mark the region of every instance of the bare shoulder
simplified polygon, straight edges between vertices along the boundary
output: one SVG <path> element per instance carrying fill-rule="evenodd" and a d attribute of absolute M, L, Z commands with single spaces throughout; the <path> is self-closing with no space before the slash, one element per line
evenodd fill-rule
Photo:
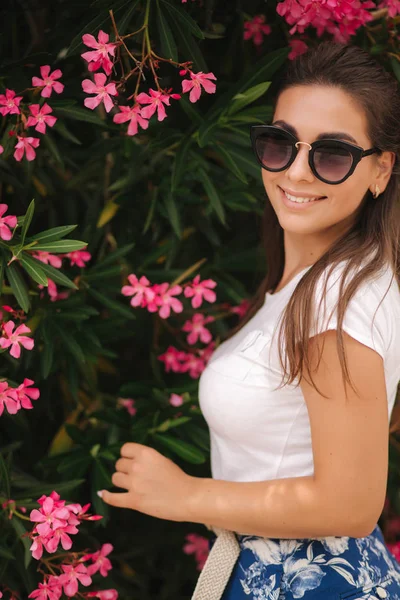
<path fill-rule="evenodd" d="M 312 387 L 306 372 L 300 383 L 309 414 L 314 462 L 314 477 L 327 499 L 327 511 L 335 512 L 339 530 L 343 521 L 343 531 L 352 530 L 355 537 L 366 535 L 372 531 L 382 511 L 386 493 L 388 461 L 388 408 L 383 359 L 378 353 L 343 332 L 344 346 L 347 359 L 349 374 L 357 393 L 347 384 L 347 400 L 337 348 L 337 330 L 329 330 L 310 339 L 309 355 L 313 380 L 322 393 L 329 398 L 324 397 Z M 322 348 L 321 360 L 318 364 L 317 341 Z"/>

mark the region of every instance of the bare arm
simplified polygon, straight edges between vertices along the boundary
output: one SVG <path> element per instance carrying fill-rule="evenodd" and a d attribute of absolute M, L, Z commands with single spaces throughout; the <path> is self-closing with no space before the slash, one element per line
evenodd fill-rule
<path fill-rule="evenodd" d="M 299 477 L 257 482 L 241 483 L 210 479 L 193 478 L 187 520 L 221 527 L 241 533 L 280 538 L 300 538 L 334 536 L 364 537 L 372 531 L 382 511 L 386 492 L 388 461 L 388 423 L 387 400 L 383 362 L 379 354 L 344 333 L 344 340 L 350 375 L 358 395 L 347 385 L 348 400 L 346 401 L 339 359 L 336 347 L 336 330 L 324 332 L 325 343 L 320 364 L 317 369 L 314 343 L 310 355 L 313 366 L 313 378 L 317 385 L 329 398 L 322 397 L 303 379 L 301 385 L 309 413 L 314 461 L 314 476 Z"/>

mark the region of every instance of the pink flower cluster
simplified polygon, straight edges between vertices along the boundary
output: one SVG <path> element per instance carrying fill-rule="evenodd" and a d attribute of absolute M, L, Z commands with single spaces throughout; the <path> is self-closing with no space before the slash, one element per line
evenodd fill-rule
<path fill-rule="evenodd" d="M 64 500 L 60 500 L 60 495 L 54 491 L 48 496 L 42 495 L 38 500 L 40 508 L 32 510 L 30 514 L 30 519 L 35 525 L 30 535 L 33 542 L 30 548 L 34 559 L 41 560 L 44 548 L 48 553 L 55 553 L 60 543 L 64 550 L 69 551 L 72 546 L 71 535 L 78 533 L 78 527 L 83 520 L 97 520 L 103 518 L 99 515 L 90 515 L 86 513 L 91 504 L 82 505 L 76 503 L 67 505 Z M 27 597 L 39 600 L 59 600 L 64 593 L 68 597 L 74 597 L 78 592 L 79 584 L 87 588 L 92 582 L 91 576 L 99 571 L 102 576 L 106 577 L 112 566 L 110 561 L 107 557 L 113 549 L 112 544 L 105 544 L 95 553 L 85 553 L 79 558 L 76 552 L 71 555 L 68 561 L 57 565 L 61 575 L 54 575 L 55 564 L 52 562 L 52 573 Z M 105 600 L 116 600 L 118 596 L 117 590 L 111 590 L 91 591 L 83 594 L 79 592 L 84 598 L 95 597 Z M 92 562 L 87 566 L 83 564 L 88 561 Z"/>
<path fill-rule="evenodd" d="M 39 388 L 31 387 L 34 383 L 34 381 L 26 378 L 25 377 L 23 383 L 16 388 L 10 387 L 6 381 L 0 382 L 0 417 L 3 413 L 5 407 L 9 414 L 16 414 L 21 409 L 32 409 L 33 407 L 31 400 L 39 399 L 40 393 Z"/>
<path fill-rule="evenodd" d="M 37 251 L 31 253 L 33 257 L 45 264 L 49 264 L 57 269 L 62 267 L 62 259 L 67 258 L 70 262 L 70 266 L 77 266 L 83 268 L 87 266 L 86 263 L 92 258 L 91 253 L 85 250 L 80 250 L 78 251 L 74 251 L 64 254 L 55 255 L 44 251 Z M 47 291 L 51 301 L 53 302 L 64 299 L 69 297 L 70 292 L 68 291 L 59 292 L 56 283 L 48 278 L 48 282 Z M 38 288 L 43 290 L 44 286 L 39 284 Z"/>
<path fill-rule="evenodd" d="M 138 279 L 135 274 L 131 274 L 127 277 L 130 284 L 122 287 L 121 292 L 124 296 L 132 296 L 130 303 L 132 307 L 137 307 L 146 308 L 150 313 L 158 312 L 161 318 L 168 318 L 172 310 L 177 313 L 182 312 L 183 306 L 181 302 L 174 297 L 182 292 L 182 287 L 178 285 L 170 287 L 168 283 L 156 284 L 151 285 L 149 280 L 144 275 Z"/>
<path fill-rule="evenodd" d="M 158 360 L 164 362 L 166 372 L 184 373 L 188 372 L 189 376 L 194 379 L 198 378 L 205 368 L 208 361 L 215 348 L 215 342 L 211 342 L 205 349 L 198 349 L 193 353 L 189 353 L 179 350 L 173 346 L 169 346 L 163 355 L 158 356 Z"/>
<path fill-rule="evenodd" d="M 0 94 L 0 112 L 3 116 L 10 115 L 16 115 L 21 119 L 17 123 L 16 130 L 11 130 L 10 135 L 17 133 L 17 140 L 13 155 L 16 161 L 21 161 L 24 155 L 28 161 L 34 160 L 36 156 L 35 149 L 40 145 L 40 138 L 27 136 L 23 130 L 33 126 L 37 132 L 42 134 L 46 134 L 46 127 L 53 127 L 57 120 L 57 118 L 51 115 L 52 109 L 46 102 L 42 105 L 38 104 L 30 104 L 25 107 L 30 110 L 30 114 L 25 114 L 24 109 L 20 106 L 23 96 L 18 96 L 14 90 L 10 89 L 6 89 L 4 94 Z M 58 69 L 50 73 L 51 69 L 49 65 L 44 65 L 40 67 L 41 78 L 35 76 L 32 79 L 32 86 L 41 89 L 41 96 L 45 98 L 49 98 L 54 90 L 58 95 L 63 92 L 64 85 L 57 80 L 62 76 L 62 72 Z M 4 151 L 4 147 L 0 146 L 0 154 Z"/>
<path fill-rule="evenodd" d="M 277 5 L 277 11 L 280 16 L 284 17 L 288 24 L 292 26 L 290 30 L 291 35 L 297 32 L 302 34 L 309 25 L 315 28 L 319 37 L 325 32 L 332 34 L 336 42 L 344 43 L 348 42 L 350 37 L 355 34 L 357 30 L 368 22 L 372 20 L 372 16 L 368 9 L 376 8 L 375 3 L 370 0 L 284 0 Z"/>
<path fill-rule="evenodd" d="M 17 224 L 17 216 L 11 215 L 5 217 L 3 216 L 8 209 L 8 204 L 0 204 L 0 238 L 7 241 L 12 240 L 13 232 L 10 230 L 15 228 Z"/>
<path fill-rule="evenodd" d="M 85 93 L 93 95 L 84 99 L 84 105 L 92 111 L 102 103 L 107 114 L 114 108 L 114 100 L 118 95 L 118 82 L 106 80 L 113 70 L 114 65 L 113 61 L 116 48 L 121 44 L 109 42 L 109 35 L 100 29 L 97 41 L 93 35 L 87 34 L 82 36 L 83 43 L 94 50 L 81 54 L 82 58 L 87 61 L 89 71 L 93 72 L 103 69 L 105 73 L 94 73 L 94 81 L 85 78 L 82 83 L 82 88 Z M 142 92 L 134 95 L 134 102 L 132 106 L 124 105 L 115 106 L 120 111 L 113 116 L 113 122 L 119 124 L 128 122 L 127 136 L 137 135 L 139 126 L 143 129 L 148 129 L 149 120 L 156 112 L 158 121 L 163 121 L 167 116 L 165 107 L 170 105 L 170 99 L 177 100 L 182 96 L 177 93 L 171 93 L 171 89 L 162 90 L 156 81 L 158 89 L 149 89 L 148 93 Z M 215 93 L 216 85 L 209 80 L 216 79 L 213 73 L 194 73 L 187 68 L 180 70 L 181 76 L 189 72 L 190 79 L 182 80 L 182 93 L 190 92 L 189 99 L 192 103 L 197 101 L 200 97 L 202 88 L 208 93 Z"/>
<path fill-rule="evenodd" d="M 186 542 L 183 547 L 183 552 L 186 554 L 194 554 L 197 564 L 197 568 L 200 572 L 202 570 L 207 559 L 209 552 L 209 544 L 207 538 L 200 535 L 194 533 L 190 533 L 185 536 Z"/>
<path fill-rule="evenodd" d="M 252 19 L 244 22 L 244 32 L 243 39 L 248 40 L 253 39 L 253 43 L 257 46 L 260 46 L 263 42 L 263 36 L 271 33 L 271 27 L 265 23 L 265 15 L 257 15 Z"/>

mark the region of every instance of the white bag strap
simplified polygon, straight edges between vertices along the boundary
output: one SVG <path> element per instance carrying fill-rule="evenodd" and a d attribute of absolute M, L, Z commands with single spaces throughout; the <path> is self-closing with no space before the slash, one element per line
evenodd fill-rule
<path fill-rule="evenodd" d="M 222 596 L 236 562 L 240 553 L 240 547 L 237 539 L 233 531 L 218 528 L 211 526 L 206 526 L 218 536 L 209 554 L 199 577 L 193 594 L 191 600 L 219 600 Z"/>

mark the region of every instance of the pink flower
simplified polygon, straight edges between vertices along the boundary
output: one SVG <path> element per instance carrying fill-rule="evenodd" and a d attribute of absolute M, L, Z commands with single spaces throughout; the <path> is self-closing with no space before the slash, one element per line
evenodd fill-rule
<path fill-rule="evenodd" d="M 241 303 L 237 306 L 232 307 L 230 308 L 230 312 L 239 315 L 239 318 L 243 318 L 246 314 L 249 308 L 251 303 L 248 299 L 243 299 Z"/>
<path fill-rule="evenodd" d="M 132 296 L 130 303 L 131 307 L 136 307 L 141 306 L 142 308 L 146 306 L 149 302 L 153 302 L 156 295 L 154 291 L 150 288 L 150 282 L 144 275 L 139 279 L 133 274 L 128 275 L 128 280 L 131 285 L 126 285 L 122 287 L 121 292 L 124 296 Z"/>
<path fill-rule="evenodd" d="M 208 346 L 202 349 L 198 349 L 197 351 L 200 357 L 204 362 L 206 364 L 207 364 L 209 360 L 215 349 L 216 344 L 213 340 Z"/>
<path fill-rule="evenodd" d="M 78 580 L 83 586 L 88 586 L 92 583 L 92 579 L 88 573 L 87 569 L 82 563 L 75 565 L 66 565 L 62 564 L 61 567 L 65 573 L 59 577 L 62 583 L 64 590 L 65 595 L 69 597 L 73 597 L 78 591 Z"/>
<path fill-rule="evenodd" d="M 203 567 L 209 553 L 209 546 L 207 538 L 197 534 L 193 533 L 185 535 L 185 538 L 187 541 L 183 548 L 183 552 L 187 554 L 195 554 L 195 558 L 197 562 L 197 568 L 200 572 Z"/>
<path fill-rule="evenodd" d="M 117 44 L 113 43 L 109 43 L 109 35 L 103 31 L 101 29 L 98 34 L 98 40 L 96 40 L 94 36 L 90 34 L 85 34 L 82 36 L 82 40 L 85 45 L 96 50 L 83 53 L 82 58 L 88 62 L 88 68 L 91 72 L 96 71 L 100 68 L 103 68 L 106 74 L 109 76 L 112 70 L 113 63 L 110 58 L 109 55 L 114 57 L 115 51 Z"/>
<path fill-rule="evenodd" d="M 183 397 L 177 394 L 173 393 L 172 393 L 169 399 L 169 402 L 171 406 L 177 407 L 181 406 L 184 402 Z"/>
<path fill-rule="evenodd" d="M 20 114 L 19 105 L 23 97 L 16 96 L 16 92 L 12 90 L 6 89 L 5 95 L 1 94 L 0 97 L 0 105 L 4 105 L 0 109 L 0 113 L 4 116 L 8 114 Z"/>
<path fill-rule="evenodd" d="M 34 340 L 21 334 L 26 333 L 30 333 L 31 331 L 27 326 L 23 324 L 17 327 L 14 332 L 15 323 L 11 320 L 2 325 L 4 336 L 0 338 L 0 348 L 5 349 L 11 346 L 10 355 L 15 358 L 19 358 L 21 353 L 20 343 L 26 350 L 31 350 L 34 346 Z"/>
<path fill-rule="evenodd" d="M 182 365 L 181 361 L 186 358 L 186 353 L 178 350 L 174 346 L 169 346 L 164 354 L 158 356 L 158 360 L 164 362 L 166 372 L 172 371 L 175 372 L 181 372 Z"/>
<path fill-rule="evenodd" d="M 32 78 L 32 85 L 35 87 L 43 87 L 41 94 L 42 97 L 49 98 L 51 95 L 53 90 L 58 94 L 62 93 L 64 86 L 61 82 L 55 81 L 63 75 L 60 69 L 57 69 L 50 73 L 50 65 L 45 65 L 40 67 L 40 71 L 42 79 L 35 77 Z"/>
<path fill-rule="evenodd" d="M 216 89 L 216 85 L 209 80 L 211 79 L 216 80 L 215 76 L 212 72 L 205 74 L 201 72 L 196 73 L 190 72 L 191 79 L 186 79 L 182 81 L 182 91 L 185 93 L 191 90 L 189 97 L 190 102 L 194 103 L 200 98 L 201 92 L 201 85 L 207 93 L 215 93 Z"/>
<path fill-rule="evenodd" d="M 43 583 L 39 583 L 39 587 L 28 596 L 28 598 L 35 598 L 38 600 L 60 600 L 62 593 L 62 588 L 60 578 L 51 574 L 48 581 Z"/>
<path fill-rule="evenodd" d="M 33 407 L 30 399 L 36 400 L 40 397 L 40 392 L 38 388 L 34 388 L 30 387 L 35 382 L 25 377 L 24 380 L 15 390 L 18 400 L 23 409 L 32 409 Z"/>
<path fill-rule="evenodd" d="M 131 416 L 133 416 L 136 414 L 137 410 L 134 406 L 135 402 L 135 400 L 131 399 L 118 398 L 117 402 L 119 406 L 124 407 Z"/>
<path fill-rule="evenodd" d="M 112 569 L 112 565 L 110 561 L 106 556 L 111 553 L 113 549 L 112 544 L 107 543 L 103 544 L 100 550 L 92 554 L 87 556 L 91 558 L 93 564 L 88 566 L 87 571 L 90 576 L 100 571 L 101 576 L 105 577 L 108 575 L 108 571 Z"/>
<path fill-rule="evenodd" d="M 111 96 L 116 96 L 118 93 L 114 81 L 105 85 L 106 79 L 106 75 L 103 73 L 95 73 L 94 78 L 95 82 L 88 79 L 82 80 L 82 86 L 84 93 L 97 94 L 97 95 L 89 98 L 85 98 L 84 103 L 85 106 L 93 110 L 103 101 L 104 105 L 107 114 L 114 106 Z"/>
<path fill-rule="evenodd" d="M 3 217 L 4 213 L 8 210 L 8 204 L 0 204 L 0 238 L 7 241 L 11 239 L 13 235 L 10 229 L 16 228 L 17 223 L 17 217 L 11 215 Z"/>
<path fill-rule="evenodd" d="M 40 138 L 17 136 L 18 140 L 15 146 L 15 150 L 13 156 L 17 161 L 21 161 L 26 152 L 26 160 L 30 161 L 34 160 L 36 156 L 34 149 L 38 147 L 40 143 Z"/>
<path fill-rule="evenodd" d="M 389 17 L 393 18 L 398 14 L 400 14 L 400 0 L 385 0 L 379 4 L 379 8 L 387 8 Z"/>
<path fill-rule="evenodd" d="M 70 294 L 70 291 L 58 292 L 58 290 L 57 286 L 54 281 L 50 280 L 52 279 L 47 278 L 48 285 L 46 289 L 50 298 L 50 301 L 53 302 L 68 298 Z M 43 290 L 45 286 L 41 285 L 43 284 L 38 284 L 38 288 Z M 43 297 L 43 293 L 42 292 L 41 297 Z"/>
<path fill-rule="evenodd" d="M 198 275 L 194 278 L 192 283 L 185 286 L 184 293 L 185 297 L 188 298 L 192 297 L 192 307 L 196 309 L 200 307 L 203 301 L 203 299 L 211 303 L 216 302 L 216 294 L 211 290 L 216 287 L 217 283 L 210 279 L 204 280 L 200 283 L 200 275 Z"/>
<path fill-rule="evenodd" d="M 37 252 L 32 252 L 32 256 L 45 264 L 49 264 L 54 267 L 57 268 L 61 268 L 62 266 L 62 259 L 58 256 L 45 251 L 35 251 Z"/>
<path fill-rule="evenodd" d="M 161 91 L 150 89 L 148 94 L 142 92 L 136 97 L 136 101 L 140 104 L 150 104 L 141 110 L 141 116 L 146 119 L 150 119 L 153 114 L 157 111 L 158 121 L 162 121 L 167 117 L 164 105 L 170 106 L 170 98 L 177 99 L 181 98 L 179 94 L 168 94 Z"/>
<path fill-rule="evenodd" d="M 213 316 L 206 317 L 200 313 L 195 313 L 193 316 L 192 321 L 188 320 L 185 323 L 182 328 L 182 331 L 190 332 L 187 337 L 187 341 L 189 345 L 195 344 L 200 337 L 200 341 L 206 344 L 210 342 L 212 338 L 212 334 L 205 327 L 206 324 L 215 320 Z"/>
<path fill-rule="evenodd" d="M 190 377 L 194 379 L 198 378 L 205 368 L 206 364 L 203 358 L 200 357 L 195 354 L 191 353 L 186 353 L 185 359 L 183 360 L 180 371 L 181 373 L 188 372 Z"/>
<path fill-rule="evenodd" d="M 120 124 L 129 121 L 129 125 L 128 127 L 127 134 L 131 136 L 138 134 L 138 125 L 140 125 L 143 129 L 147 129 L 149 124 L 147 120 L 141 116 L 142 115 L 140 106 L 137 105 L 133 107 L 123 106 L 118 106 L 120 113 L 114 115 L 113 122 Z"/>
<path fill-rule="evenodd" d="M 52 535 L 55 530 L 67 526 L 67 522 L 70 514 L 68 509 L 63 506 L 58 506 L 57 502 L 55 502 L 51 496 L 45 498 L 40 509 L 33 509 L 30 514 L 30 521 L 40 524 L 35 527 L 40 536 L 47 536 Z"/>
<path fill-rule="evenodd" d="M 4 151 L 3 145 L 2 147 L 0 144 L 0 153 L 1 155 Z"/>
<path fill-rule="evenodd" d="M 244 22 L 244 27 L 245 29 L 243 39 L 246 40 L 253 38 L 254 44 L 258 46 L 262 44 L 264 35 L 270 34 L 272 30 L 270 26 L 265 24 L 265 15 L 257 15 L 251 20 Z"/>
<path fill-rule="evenodd" d="M 9 414 L 16 414 L 20 408 L 18 397 L 16 392 L 14 388 L 9 387 L 7 382 L 3 381 L 4 382 L 0 382 L 0 416 L 2 415 L 4 410 L 4 406 L 5 406 Z"/>
<path fill-rule="evenodd" d="M 85 263 L 91 259 L 92 257 L 90 252 L 83 250 L 79 250 L 77 251 L 73 251 L 66 254 L 65 253 L 65 257 L 70 259 L 70 265 L 72 266 L 76 265 L 79 267 L 86 267 Z"/>
<path fill-rule="evenodd" d="M 101 600 L 117 600 L 118 598 L 118 594 L 117 590 L 113 589 L 107 589 L 109 590 L 94 591 L 87 593 L 87 597 L 90 598 L 95 597 L 93 598 L 98 598 Z"/>
<path fill-rule="evenodd" d="M 179 313 L 183 311 L 183 306 L 181 302 L 174 297 L 182 292 L 182 286 L 176 285 L 169 289 L 169 283 L 164 283 L 153 287 L 156 291 L 157 296 L 155 300 L 156 304 L 161 307 L 159 311 L 159 316 L 164 319 L 169 318 L 172 309 L 175 313 Z"/>
<path fill-rule="evenodd" d="M 57 118 L 53 116 L 48 116 L 52 112 L 52 108 L 45 102 L 41 108 L 39 104 L 33 104 L 29 106 L 29 108 L 32 114 L 28 118 L 26 125 L 26 127 L 35 126 L 36 124 L 35 130 L 42 134 L 46 134 L 46 126 L 53 127 L 57 120 Z"/>
<path fill-rule="evenodd" d="M 307 51 L 308 48 L 305 42 L 298 40 L 293 39 L 289 41 L 289 43 L 291 50 L 288 56 L 289 60 L 293 60 L 298 56 L 299 56 L 303 54 Z"/>

